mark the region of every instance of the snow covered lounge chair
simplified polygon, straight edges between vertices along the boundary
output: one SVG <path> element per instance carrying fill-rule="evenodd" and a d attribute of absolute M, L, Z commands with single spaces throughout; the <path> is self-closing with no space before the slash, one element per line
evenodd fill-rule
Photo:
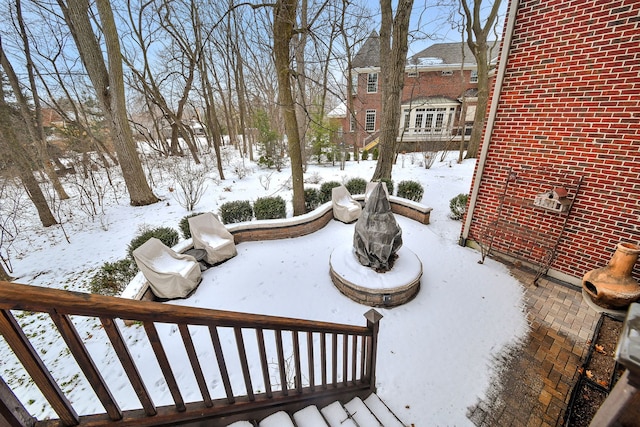
<path fill-rule="evenodd" d="M 157 297 L 170 299 L 177 298 L 183 298 L 196 288 L 201 279 L 200 265 L 193 256 L 177 253 L 165 245 L 157 238 L 151 238 L 132 253 L 138 267 L 148 281 L 153 292 Z"/>
<path fill-rule="evenodd" d="M 332 199 L 333 215 L 335 219 L 345 223 L 350 223 L 358 219 L 362 210 L 360 203 L 353 199 L 353 198 L 345 186 L 341 185 L 332 189 Z"/>
<path fill-rule="evenodd" d="M 214 214 L 209 212 L 192 217 L 188 219 L 194 247 L 196 249 L 203 249 L 207 251 L 206 262 L 210 264 L 216 264 L 238 255 L 235 245 L 233 236 L 217 218 Z"/>

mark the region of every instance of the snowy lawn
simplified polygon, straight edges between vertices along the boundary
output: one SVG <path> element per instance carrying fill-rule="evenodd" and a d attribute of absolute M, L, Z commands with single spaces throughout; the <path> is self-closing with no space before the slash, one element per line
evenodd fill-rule
<path fill-rule="evenodd" d="M 421 154 L 401 155 L 392 173 L 395 183 L 408 179 L 420 181 L 426 190 L 422 203 L 433 208 L 429 226 L 395 215 L 402 229 L 404 245 L 420 258 L 424 270 L 421 289 L 414 301 L 396 308 L 379 310 L 384 316 L 380 324 L 377 385 L 379 395 L 407 425 L 472 425 L 466 417 L 467 408 L 482 398 L 497 374 L 496 360 L 520 341 L 528 331 L 523 307 L 523 289 L 504 266 L 489 259 L 480 266 L 478 252 L 457 245 L 461 223 L 448 218 L 450 198 L 468 191 L 475 162 L 437 161 L 430 170 L 420 166 Z M 169 302 L 175 304 L 361 325 L 366 324 L 363 315 L 369 308 L 345 298 L 330 282 L 329 257 L 333 249 L 352 240 L 354 225 L 331 221 L 325 228 L 311 235 L 292 239 L 239 244 L 237 257 L 204 272 L 201 285 L 188 299 Z M 129 207 L 120 183 L 105 205 L 103 213 L 91 219 L 71 207 L 74 200 L 60 204 L 60 212 L 67 214 L 64 227 L 69 243 L 60 227 L 42 230 L 31 210 L 22 215 L 21 235 L 12 248 L 15 282 L 84 291 L 93 272 L 105 262 L 125 258 L 126 247 L 141 225 L 177 227 L 179 220 L 189 213 L 173 199 L 175 185 L 168 173 L 155 178 L 154 192 L 164 200 L 148 207 Z M 49 368 L 81 414 L 103 411 L 84 379 L 44 316 L 16 313 Z M 241 180 L 230 171 L 239 164 L 227 160 L 228 175 L 226 181 L 210 181 L 205 196 L 195 211 L 217 211 L 222 203 L 232 200 L 254 200 L 260 196 L 279 195 L 290 201 L 289 171 L 273 172 L 246 163 L 251 172 Z M 92 354 L 96 357 L 124 410 L 137 406 L 137 401 L 112 350 L 105 345 L 105 334 L 95 323 L 86 319 L 74 319 Z M 157 406 L 172 401 L 140 327 L 135 326 L 122 329 Z M 0 339 L 0 375 L 13 387 L 29 410 L 40 418 L 51 413 L 42 396 L 22 375 L 5 342 Z M 343 172 L 336 166 L 310 165 L 304 178 L 344 181 L 353 177 L 371 178 L 375 162 L 348 162 Z M 174 325 L 158 325 L 175 367 L 186 354 L 171 342 L 181 339 Z M 192 373 L 187 369 L 175 373 L 186 401 L 201 399 Z M 210 376 L 207 380 L 214 398 L 224 392 L 218 377 Z M 202 358 L 214 357 L 210 344 L 201 344 L 198 355 Z M 194 341 L 209 339 L 206 332 L 193 329 Z M 259 362 L 252 368 L 252 377 L 259 378 Z M 233 378 L 241 377 L 240 371 L 230 367 Z"/>

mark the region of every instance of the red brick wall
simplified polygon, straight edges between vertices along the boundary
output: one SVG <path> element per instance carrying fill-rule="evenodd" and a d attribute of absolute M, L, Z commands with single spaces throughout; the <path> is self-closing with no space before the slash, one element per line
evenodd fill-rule
<path fill-rule="evenodd" d="M 606 265 L 618 242 L 640 243 L 640 3 L 636 0 L 521 0 L 503 86 L 476 209 L 474 214 L 469 237 L 477 241 L 486 241 L 488 223 L 496 217 L 500 196 L 509 166 L 520 172 L 544 166 L 552 172 L 543 176 L 583 176 L 583 181 L 551 268 L 579 279 L 588 270 Z M 521 218 L 524 226 L 552 234 L 561 227 L 564 217 L 529 208 Z M 505 236 L 494 241 L 494 247 L 506 253 L 517 251 L 521 256 L 533 247 L 529 243 Z M 536 189 L 515 188 L 514 193 L 532 200 Z M 640 263 L 636 263 L 634 277 L 640 278 Z"/>
<path fill-rule="evenodd" d="M 469 83 L 471 71 L 464 71 L 464 81 L 461 77 L 459 69 L 449 76 L 443 76 L 441 70 L 419 72 L 418 77 L 409 77 L 405 73 L 405 82 L 401 101 L 403 102 L 420 97 L 442 96 L 454 99 L 460 98 L 463 92 L 468 89 L 477 87 L 476 83 Z M 377 93 L 367 93 L 367 73 L 363 73 L 358 76 L 358 93 L 353 98 L 358 125 L 355 132 L 349 132 L 349 118 L 345 119 L 342 125 L 346 143 L 353 144 L 355 140 L 360 145 L 370 134 L 364 131 L 366 110 L 371 109 L 376 110 L 376 131 L 380 130 L 381 109 L 381 96 L 382 82 L 379 76 Z"/>

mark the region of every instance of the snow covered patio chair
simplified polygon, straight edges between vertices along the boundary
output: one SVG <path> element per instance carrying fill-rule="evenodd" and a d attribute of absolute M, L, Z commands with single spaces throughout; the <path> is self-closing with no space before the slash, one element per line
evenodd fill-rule
<path fill-rule="evenodd" d="M 362 210 L 360 203 L 354 199 L 344 185 L 341 185 L 332 189 L 332 205 L 334 218 L 345 223 L 351 223 L 358 219 Z"/>
<path fill-rule="evenodd" d="M 206 262 L 209 264 L 216 264 L 236 256 L 237 252 L 234 241 L 234 237 L 216 217 L 213 213 L 208 212 L 188 219 L 194 247 L 196 249 L 203 249 L 207 251 Z"/>
<path fill-rule="evenodd" d="M 178 253 L 165 245 L 158 239 L 153 237 L 133 251 L 133 256 L 138 267 L 148 281 L 153 292 L 157 297 L 169 299 L 178 298 L 184 298 L 196 288 L 201 280 L 201 272 L 199 263 L 192 256 Z"/>

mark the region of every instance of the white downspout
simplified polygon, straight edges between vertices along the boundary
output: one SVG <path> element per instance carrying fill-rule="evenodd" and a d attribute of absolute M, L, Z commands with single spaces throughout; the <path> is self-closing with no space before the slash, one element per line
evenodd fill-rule
<path fill-rule="evenodd" d="M 464 247 L 468 238 L 472 220 L 479 192 L 479 189 L 483 174 L 488 154 L 490 142 L 496 116 L 508 59 L 519 4 L 519 0 L 511 0 L 502 50 L 501 51 L 494 89 L 494 95 L 492 99 L 483 140 L 481 153 L 478 162 L 479 162 L 473 186 L 471 192 L 471 196 L 462 233 L 459 244 Z"/>

